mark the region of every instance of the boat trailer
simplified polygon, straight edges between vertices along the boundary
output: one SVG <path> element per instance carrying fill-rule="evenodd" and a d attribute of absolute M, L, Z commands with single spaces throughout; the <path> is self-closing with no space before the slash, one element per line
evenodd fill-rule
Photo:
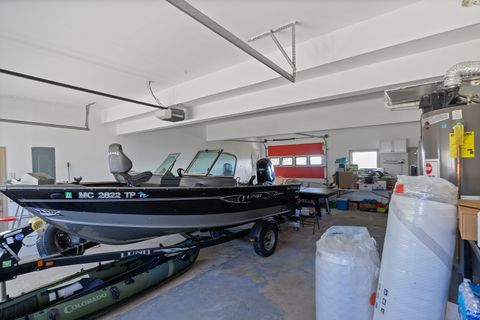
<path fill-rule="evenodd" d="M 272 254 L 275 250 L 278 238 L 279 223 L 286 222 L 281 215 L 266 219 L 257 220 L 252 228 L 234 229 L 219 229 L 207 230 L 210 235 L 181 234 L 186 240 L 173 245 L 152 247 L 130 250 L 123 250 L 83 255 L 87 249 L 99 245 L 91 241 L 84 242 L 49 256 L 26 262 L 22 262 L 18 254 L 23 245 L 23 239 L 35 231 L 39 231 L 36 222 L 30 222 L 27 226 L 10 230 L 0 233 L 0 302 L 8 301 L 10 299 L 6 293 L 6 281 L 14 279 L 20 275 L 57 267 L 96 262 L 115 261 L 127 261 L 140 258 L 147 259 L 179 257 L 195 250 L 213 246 L 244 237 L 253 243 L 254 250 L 260 256 L 266 257 Z M 11 221 L 3 219 L 0 222 Z M 2 307 L 0 303 L 0 311 Z"/>

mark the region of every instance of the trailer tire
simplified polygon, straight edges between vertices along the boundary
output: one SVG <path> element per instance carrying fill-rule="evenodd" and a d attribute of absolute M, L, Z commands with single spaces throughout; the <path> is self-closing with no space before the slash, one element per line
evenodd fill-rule
<path fill-rule="evenodd" d="M 47 225 L 46 229 L 41 233 L 37 242 L 37 249 L 40 256 L 48 256 L 54 254 L 85 241 L 79 237 L 75 235 L 70 234 L 59 229 L 52 225 Z"/>
<path fill-rule="evenodd" d="M 253 245 L 256 254 L 262 257 L 268 257 L 274 253 L 277 245 L 278 239 L 278 226 L 274 223 L 265 223 L 261 225 L 261 228 L 257 238 Z"/>

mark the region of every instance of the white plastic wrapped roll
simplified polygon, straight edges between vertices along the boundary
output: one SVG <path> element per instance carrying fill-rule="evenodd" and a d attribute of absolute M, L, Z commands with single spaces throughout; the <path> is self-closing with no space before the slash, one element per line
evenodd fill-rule
<path fill-rule="evenodd" d="M 374 320 L 403 320 L 407 319 L 424 320 L 445 320 L 445 311 L 447 300 L 454 252 L 457 221 L 457 212 L 456 208 L 457 188 L 445 179 L 422 176 L 416 177 L 400 176 L 397 185 L 397 190 L 391 199 L 375 305 Z"/>
<path fill-rule="evenodd" d="M 371 237 L 365 227 L 345 226 L 333 226 L 327 230 L 317 242 L 316 263 L 316 320 L 346 319 L 371 320 L 373 313 L 373 306 L 372 295 L 375 293 L 380 262 L 375 240 Z"/>

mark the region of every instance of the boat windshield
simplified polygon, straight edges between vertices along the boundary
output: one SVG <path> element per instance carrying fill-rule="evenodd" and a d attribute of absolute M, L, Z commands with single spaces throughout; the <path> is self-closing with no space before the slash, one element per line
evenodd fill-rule
<path fill-rule="evenodd" d="M 233 177 L 235 173 L 236 166 L 237 160 L 235 156 L 227 153 L 223 153 L 222 150 L 205 150 L 203 151 L 199 151 L 186 170 L 185 174 L 189 175 L 193 175 L 224 176 Z"/>
<path fill-rule="evenodd" d="M 180 154 L 181 153 L 170 153 L 155 171 L 154 173 L 158 175 L 164 175 L 164 174 L 172 169 L 176 161 Z"/>

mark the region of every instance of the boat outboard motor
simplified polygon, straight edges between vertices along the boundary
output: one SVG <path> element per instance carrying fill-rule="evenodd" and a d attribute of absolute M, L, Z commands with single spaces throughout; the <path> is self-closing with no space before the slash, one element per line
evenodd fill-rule
<path fill-rule="evenodd" d="M 110 172 L 112 173 L 117 181 L 121 183 L 126 183 L 130 186 L 136 186 L 143 182 L 150 180 L 152 176 L 152 172 L 148 171 L 134 174 L 129 173 L 133 166 L 132 162 L 123 152 L 122 145 L 115 143 L 109 146 L 108 156 Z"/>
<path fill-rule="evenodd" d="M 257 184 L 261 185 L 264 184 L 274 184 L 275 180 L 275 174 L 273 165 L 270 159 L 266 158 L 261 158 L 263 159 L 258 160 L 256 165 L 257 169 L 256 171 L 257 173 Z"/>

